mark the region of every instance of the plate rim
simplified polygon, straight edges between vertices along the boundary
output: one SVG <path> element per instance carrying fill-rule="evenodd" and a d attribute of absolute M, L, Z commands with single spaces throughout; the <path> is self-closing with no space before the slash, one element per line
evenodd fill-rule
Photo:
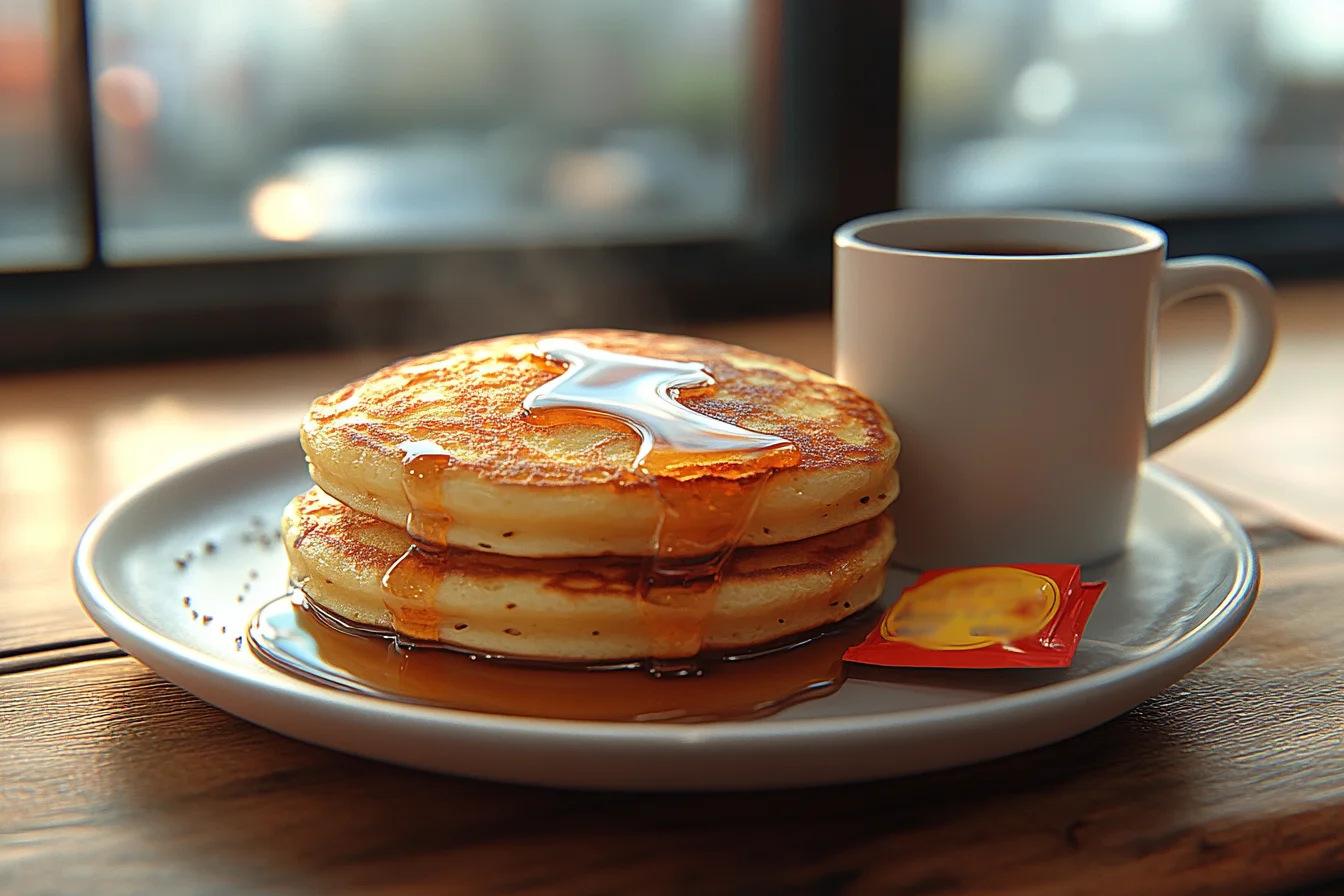
<path fill-rule="evenodd" d="M 72 569 L 76 593 L 86 613 L 113 641 L 166 680 L 177 681 L 140 654 L 165 656 L 167 665 L 183 664 L 242 689 L 263 692 L 268 700 L 294 701 L 364 718 L 389 720 L 478 735 L 597 741 L 653 747 L 690 744 L 727 749 L 751 745 L 762 738 L 799 744 L 838 736 L 870 736 L 923 727 L 955 727 L 990 715 L 1015 714 L 1018 710 L 1043 709 L 1042 705 L 1082 700 L 1120 680 L 1150 676 L 1168 667 L 1181 667 L 1183 675 L 1213 655 L 1235 635 L 1255 604 L 1261 573 L 1260 559 L 1247 533 L 1227 509 L 1203 491 L 1150 460 L 1140 468 L 1140 479 L 1149 478 L 1176 494 L 1232 538 L 1236 570 L 1221 601 L 1208 617 L 1164 647 L 1136 660 L 1079 677 L 983 699 L 938 706 L 802 719 L 775 719 L 654 725 L 626 722 L 576 721 L 500 715 L 412 704 L 330 688 L 270 670 L 259 677 L 250 667 L 223 660 L 153 629 L 123 608 L 98 578 L 94 564 L 101 537 L 129 507 L 170 483 L 243 455 L 299 447 L 296 435 L 284 434 L 254 440 L 163 471 L 123 490 L 97 513 L 82 533 L 74 553 Z M 253 656 L 258 668 L 268 668 Z"/>

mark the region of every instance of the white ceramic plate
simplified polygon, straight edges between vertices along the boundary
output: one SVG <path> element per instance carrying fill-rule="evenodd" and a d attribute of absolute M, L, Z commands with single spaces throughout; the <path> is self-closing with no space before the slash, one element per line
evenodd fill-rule
<path fill-rule="evenodd" d="M 1144 471 L 1129 554 L 1109 564 L 1085 570 L 1087 578 L 1109 581 L 1070 669 L 947 672 L 887 670 L 882 681 L 848 681 L 837 693 L 756 721 L 691 724 L 570 722 L 481 714 L 413 705 L 331 689 L 286 675 L 258 661 L 241 638 L 255 609 L 284 591 L 287 564 L 275 530 L 285 502 L 310 486 L 301 448 L 288 438 L 220 456 L 132 491 L 109 505 L 90 525 L 77 550 L 74 573 L 79 594 L 92 619 L 124 649 L 166 678 L 223 710 L 283 734 L 327 747 L 427 770 L 534 784 L 614 789 L 740 789 L 811 785 L 900 775 L 984 760 L 1060 740 L 1112 719 L 1175 682 L 1226 644 L 1250 611 L 1258 589 L 1259 563 L 1246 535 L 1225 510 L 1169 474 L 1151 466 Z M 889 573 L 889 597 L 912 579 L 906 572 Z"/>

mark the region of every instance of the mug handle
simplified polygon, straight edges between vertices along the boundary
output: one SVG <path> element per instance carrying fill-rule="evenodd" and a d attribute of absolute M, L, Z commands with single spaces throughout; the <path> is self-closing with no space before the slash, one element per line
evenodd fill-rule
<path fill-rule="evenodd" d="M 1198 256 L 1165 262 L 1161 279 L 1159 312 L 1193 297 L 1216 294 L 1227 298 L 1232 314 L 1231 350 L 1227 361 L 1203 385 L 1185 397 L 1150 415 L 1148 422 L 1148 453 L 1153 453 L 1169 445 L 1222 414 L 1242 399 L 1258 381 L 1270 358 L 1275 338 L 1274 290 L 1268 280 L 1254 267 L 1237 259 L 1215 256 Z"/>

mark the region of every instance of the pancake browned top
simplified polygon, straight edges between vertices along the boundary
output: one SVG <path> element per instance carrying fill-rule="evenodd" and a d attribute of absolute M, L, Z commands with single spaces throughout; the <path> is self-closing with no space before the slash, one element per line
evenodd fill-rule
<path fill-rule="evenodd" d="M 597 350 L 703 364 L 715 379 L 713 388 L 684 392 L 677 400 L 696 412 L 792 442 L 799 451 L 799 465 L 774 475 L 744 541 L 750 544 L 776 543 L 816 535 L 876 515 L 896 496 L 893 467 L 899 443 L 882 408 L 858 392 L 796 362 L 709 340 L 615 330 L 576 330 L 537 335 L 516 335 L 460 345 L 432 355 L 402 361 L 314 402 L 301 431 L 316 483 L 352 507 L 401 525 L 409 509 L 402 487 L 403 442 L 433 441 L 451 459 L 443 480 L 443 503 L 455 519 L 449 542 L 468 547 L 489 544 L 495 551 L 533 556 L 647 552 L 657 516 L 656 496 L 647 478 L 633 469 L 641 439 L 631 430 L 587 423 L 540 426 L 523 413 L 523 399 L 558 374 L 558 367 L 537 355 L 536 342 L 546 336 L 573 338 Z M 699 471 L 710 476 L 732 472 L 709 465 Z"/>

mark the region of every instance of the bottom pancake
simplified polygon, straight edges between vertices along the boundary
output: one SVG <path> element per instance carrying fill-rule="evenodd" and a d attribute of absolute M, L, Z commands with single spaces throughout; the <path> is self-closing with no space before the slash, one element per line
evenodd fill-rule
<path fill-rule="evenodd" d="M 421 640 L 435 640 L 473 651 L 519 657 L 591 663 L 650 657 L 655 648 L 647 606 L 635 596 L 644 561 L 638 558 L 519 558 L 452 548 L 440 554 L 417 556 L 424 593 L 391 602 L 398 607 L 397 629 Z M 884 515 L 843 529 L 793 543 L 737 550 L 726 564 L 716 599 L 700 627 L 702 650 L 748 648 L 841 620 L 871 605 L 882 592 L 886 564 L 895 544 L 891 521 Z M 361 624 L 392 628 L 395 623 L 382 587 L 383 576 L 412 544 L 403 530 L 349 508 L 315 488 L 295 498 L 285 510 L 283 532 L 293 577 L 310 599 L 336 615 Z"/>

